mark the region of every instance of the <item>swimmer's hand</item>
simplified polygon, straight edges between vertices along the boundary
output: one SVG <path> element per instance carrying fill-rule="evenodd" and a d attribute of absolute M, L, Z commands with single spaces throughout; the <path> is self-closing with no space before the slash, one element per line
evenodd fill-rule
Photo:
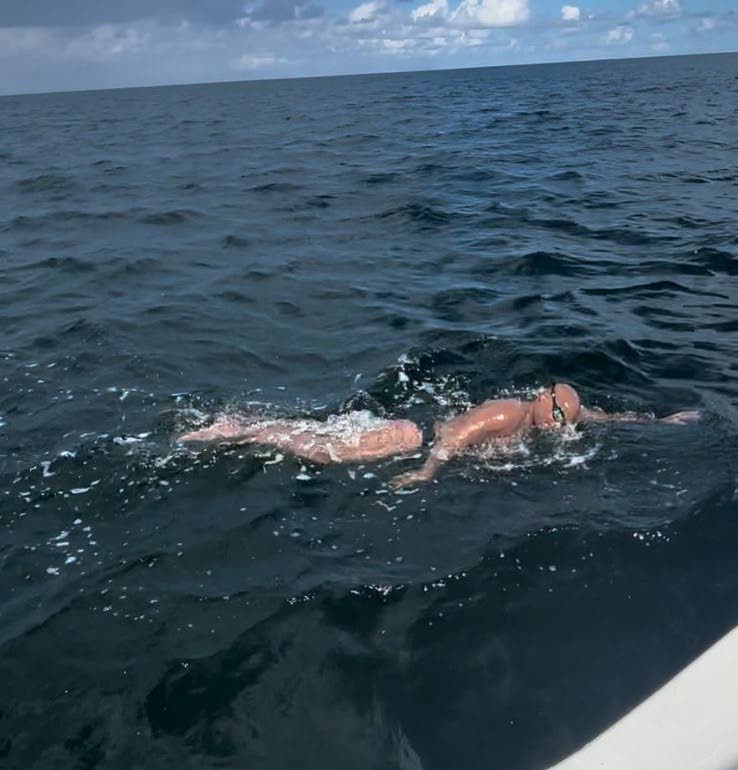
<path fill-rule="evenodd" d="M 417 470 L 400 474 L 391 479 L 388 484 L 391 489 L 396 490 L 411 486 L 416 486 L 430 481 L 433 477 L 434 473 L 424 467 Z"/>
<path fill-rule="evenodd" d="M 698 422 L 701 418 L 701 413 L 696 410 L 689 410 L 685 411 L 681 411 L 660 419 L 660 422 L 682 425 L 692 424 Z"/>

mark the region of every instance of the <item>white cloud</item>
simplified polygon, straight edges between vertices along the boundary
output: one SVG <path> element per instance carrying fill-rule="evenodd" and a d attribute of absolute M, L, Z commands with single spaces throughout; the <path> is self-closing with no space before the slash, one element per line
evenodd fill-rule
<path fill-rule="evenodd" d="M 369 0 L 355 7 L 349 14 L 349 21 L 353 24 L 361 24 L 374 22 L 380 17 L 387 14 L 388 9 L 386 3 L 381 0 Z"/>
<path fill-rule="evenodd" d="M 462 0 L 456 8 L 451 10 L 448 5 L 448 0 L 431 0 L 411 11 L 412 22 L 424 24 L 446 22 L 446 28 L 483 29 L 514 26 L 525 23 L 531 17 L 527 0 Z"/>
<path fill-rule="evenodd" d="M 681 16 L 682 11 L 679 0 L 654 0 L 642 4 L 636 9 L 628 13 L 628 18 L 648 17 L 663 21 L 675 19 Z"/>
<path fill-rule="evenodd" d="M 407 53 L 413 46 L 413 41 L 406 39 L 389 39 L 385 38 L 380 42 L 385 53 L 394 54 L 400 54 Z"/>
<path fill-rule="evenodd" d="M 565 5 L 561 9 L 561 17 L 562 21 L 567 22 L 580 22 L 580 10 L 577 6 Z"/>
<path fill-rule="evenodd" d="M 631 41 L 633 37 L 633 29 L 623 24 L 609 30 L 604 39 L 605 44 L 625 44 Z"/>
<path fill-rule="evenodd" d="M 717 25 L 715 19 L 711 17 L 702 17 L 696 29 L 701 32 L 705 32 L 710 31 L 715 29 Z"/>
<path fill-rule="evenodd" d="M 244 54 L 233 63 L 235 68 L 241 70 L 253 71 L 286 63 L 287 59 L 270 54 Z"/>
<path fill-rule="evenodd" d="M 381 56 L 404 57 L 434 57 L 441 53 L 455 55 L 484 45 L 487 52 L 497 52 L 517 50 L 519 44 L 514 40 L 491 40 L 493 30 L 486 28 L 475 28 L 452 26 L 447 21 L 442 25 L 406 24 L 399 17 L 393 16 L 393 23 L 383 27 L 381 33 L 363 34 L 365 27 L 353 27 L 353 37 L 340 37 L 341 27 L 334 27 L 332 31 L 331 44 L 338 50 L 358 50 L 362 53 Z"/>
<path fill-rule="evenodd" d="M 452 23 L 462 26 L 479 27 L 500 27 L 513 26 L 525 23 L 530 18 L 530 12 L 527 0 L 463 0 L 451 16 Z"/>
<path fill-rule="evenodd" d="M 449 11 L 447 0 L 430 0 L 430 2 L 420 6 L 411 12 L 411 17 L 414 22 L 432 20 L 444 19 L 447 18 Z"/>

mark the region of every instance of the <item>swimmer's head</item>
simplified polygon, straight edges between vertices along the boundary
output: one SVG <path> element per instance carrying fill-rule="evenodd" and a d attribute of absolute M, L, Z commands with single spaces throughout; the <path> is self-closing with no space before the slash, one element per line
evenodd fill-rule
<path fill-rule="evenodd" d="M 533 404 L 533 422 L 536 427 L 543 428 L 550 428 L 576 422 L 580 413 L 581 405 L 577 392 L 569 385 L 557 382 L 555 385 L 542 389 L 538 394 Z"/>

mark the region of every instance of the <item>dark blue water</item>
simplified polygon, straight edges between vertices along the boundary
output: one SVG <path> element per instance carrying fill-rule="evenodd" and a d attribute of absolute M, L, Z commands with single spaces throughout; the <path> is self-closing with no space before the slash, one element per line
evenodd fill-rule
<path fill-rule="evenodd" d="M 738 390 L 738 55 L 0 98 L 0 762 L 3 768 L 171 768 L 542 769 L 574 749 L 634 705 L 738 621 L 736 454 Z M 220 410 L 255 403 L 276 413 L 319 416 L 358 407 L 416 420 L 429 432 L 434 421 L 496 394 L 524 393 L 553 378 L 573 383 L 590 405 L 656 413 L 698 407 L 705 417 L 699 425 L 606 425 L 584 427 L 575 438 L 533 437 L 501 456 L 463 458 L 416 494 L 393 494 L 385 481 L 418 460 L 320 469 L 261 450 L 183 450 L 172 437 Z"/>

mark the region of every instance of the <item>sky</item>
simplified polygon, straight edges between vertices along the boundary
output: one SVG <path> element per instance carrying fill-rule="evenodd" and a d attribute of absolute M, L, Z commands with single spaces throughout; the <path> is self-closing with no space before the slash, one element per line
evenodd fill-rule
<path fill-rule="evenodd" d="M 449 68 L 713 52 L 738 50 L 738 11 L 733 0 L 515 0 L 232 0 L 0 0 L 0 94 L 290 77 Z"/>

